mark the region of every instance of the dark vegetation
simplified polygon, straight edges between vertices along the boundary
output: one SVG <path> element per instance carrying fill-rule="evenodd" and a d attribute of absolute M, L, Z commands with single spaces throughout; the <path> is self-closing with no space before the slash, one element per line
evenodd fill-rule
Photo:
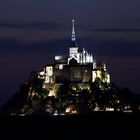
<path fill-rule="evenodd" d="M 2 109 L 1 114 L 6 115 L 18 115 L 22 114 L 27 115 L 53 115 L 57 110 L 57 113 L 64 113 L 68 107 L 74 112 L 75 110 L 75 113 L 70 112 L 69 114 L 92 114 L 96 109 L 96 108 L 100 111 L 106 111 L 106 108 L 112 108 L 115 110 L 113 111 L 122 112 L 125 110 L 130 110 L 133 112 L 137 112 L 139 111 L 140 101 L 140 96 L 136 94 L 135 94 L 126 87 L 125 87 L 121 89 L 113 83 L 108 84 L 106 83 L 102 83 L 99 78 L 93 83 L 84 83 L 86 84 L 90 87 L 89 89 L 77 90 L 73 90 L 71 86 L 73 84 L 76 86 L 76 83 L 71 83 L 69 81 L 65 80 L 65 81 L 58 89 L 56 97 L 52 96 L 48 96 L 49 92 L 47 89 L 42 88 L 43 84 L 43 80 L 42 80 L 38 78 L 38 74 L 36 72 L 32 72 L 30 77 L 27 82 L 21 85 L 19 92 L 14 95 L 4 106 Z"/>

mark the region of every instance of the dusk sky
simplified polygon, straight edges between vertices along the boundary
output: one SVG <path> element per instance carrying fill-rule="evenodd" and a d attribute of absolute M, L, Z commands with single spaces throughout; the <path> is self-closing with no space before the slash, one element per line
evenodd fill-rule
<path fill-rule="evenodd" d="M 111 75 L 111 81 L 115 82 L 120 87 L 124 87 L 126 86 L 135 93 L 140 94 L 140 18 L 140 0 L 0 0 L 0 105 L 2 105 L 14 94 L 18 91 L 21 84 L 27 81 L 32 70 L 40 71 L 47 64 L 53 62 L 54 55 L 68 54 L 68 49 L 71 37 L 71 20 L 75 18 L 75 27 L 77 42 L 79 48 L 85 48 L 94 55 L 97 62 L 106 62 L 108 70 Z"/>

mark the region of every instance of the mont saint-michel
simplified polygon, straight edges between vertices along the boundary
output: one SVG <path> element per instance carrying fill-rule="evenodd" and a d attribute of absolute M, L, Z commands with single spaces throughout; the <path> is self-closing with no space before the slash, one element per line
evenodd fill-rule
<path fill-rule="evenodd" d="M 51 64 L 47 64 L 39 71 L 32 71 L 30 77 L 25 83 L 21 85 L 19 92 L 14 95 L 5 105 L 2 112 L 8 115 L 21 115 L 21 116 L 38 114 L 53 115 L 69 115 L 76 114 L 91 113 L 97 111 L 105 111 L 128 112 L 130 113 L 139 110 L 139 97 L 131 92 L 128 88 L 124 88 L 120 89 L 115 83 L 111 81 L 111 76 L 109 72 L 105 63 L 98 62 L 95 58 L 94 54 L 85 49 L 80 47 L 76 39 L 75 26 L 74 18 L 72 21 L 72 27 L 71 42 L 67 48 L 69 53 L 62 56 L 54 56 L 54 60 Z"/>

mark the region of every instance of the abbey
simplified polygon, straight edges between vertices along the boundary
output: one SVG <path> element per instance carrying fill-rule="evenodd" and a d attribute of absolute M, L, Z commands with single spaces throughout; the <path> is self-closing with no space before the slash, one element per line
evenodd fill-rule
<path fill-rule="evenodd" d="M 45 66 L 42 71 L 36 72 L 37 71 L 32 71 L 31 75 L 26 83 L 21 86 L 18 94 L 17 92 L 5 106 L 5 114 L 24 116 L 27 115 L 51 115 L 49 116 L 80 114 L 90 114 L 95 111 L 114 111 L 129 112 L 138 111 L 139 105 L 138 100 L 135 100 L 139 97 L 134 95 L 130 90 L 126 88 L 121 89 L 117 87 L 114 83 L 110 82 L 110 75 L 109 75 L 105 64 L 98 64 L 92 54 L 83 48 L 78 47 L 76 40 L 74 25 L 74 20 L 72 20 L 72 33 L 71 42 L 68 47 L 69 51 L 68 55 L 64 56 L 55 56 L 53 63 Z"/>
<path fill-rule="evenodd" d="M 69 49 L 69 53 L 68 56 L 55 56 L 53 64 L 45 66 L 43 71 L 39 72 L 39 78 L 44 80 L 43 88 L 50 89 L 50 93 L 52 91 L 50 94 L 54 95 L 54 88 L 56 88 L 56 86 L 61 84 L 65 82 L 65 81 L 69 81 L 71 83 L 75 83 L 81 85 L 84 83 L 88 83 L 95 82 L 96 79 L 99 79 L 104 83 L 110 84 L 110 76 L 107 71 L 106 66 L 106 64 L 97 65 L 96 62 L 96 61 L 93 57 L 93 55 L 83 48 L 84 49 L 80 49 L 77 44 L 76 39 L 74 24 L 74 20 L 72 20 L 72 30 L 71 43 L 68 49 Z"/>

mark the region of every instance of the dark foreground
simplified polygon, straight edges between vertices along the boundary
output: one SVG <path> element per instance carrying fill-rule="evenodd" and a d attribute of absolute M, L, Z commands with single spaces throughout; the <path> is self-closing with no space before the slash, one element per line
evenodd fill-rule
<path fill-rule="evenodd" d="M 26 116 L 22 117 L 14 116 L 1 116 L 0 119 L 0 128 L 1 136 L 8 137 L 10 136 L 11 139 L 15 138 L 19 139 L 22 138 L 27 139 L 31 138 L 31 139 L 35 138 L 42 139 L 50 139 L 54 138 L 59 139 L 82 139 L 80 138 L 87 139 L 110 139 L 115 140 L 131 138 L 132 139 L 136 139 L 134 138 L 140 139 L 140 134 L 139 130 L 140 124 L 140 113 L 135 113 L 129 114 L 129 113 L 101 112 L 96 112 L 94 113 L 89 115 L 61 116 Z"/>

